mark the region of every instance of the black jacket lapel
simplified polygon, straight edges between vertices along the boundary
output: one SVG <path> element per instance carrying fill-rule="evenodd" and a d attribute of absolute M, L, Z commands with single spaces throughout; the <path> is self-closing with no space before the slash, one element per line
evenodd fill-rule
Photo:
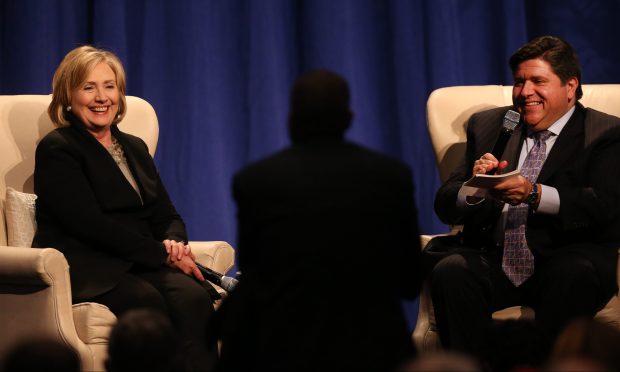
<path fill-rule="evenodd" d="M 578 103 L 573 114 L 560 134 L 549 154 L 538 177 L 538 182 L 543 183 L 551 177 L 555 171 L 562 167 L 571 163 L 574 157 L 582 153 L 584 146 L 584 109 L 582 105 Z"/>
<path fill-rule="evenodd" d="M 135 139 L 119 130 L 116 126 L 112 126 L 112 132 L 123 148 L 128 165 L 132 174 L 138 185 L 144 204 L 155 199 L 157 194 L 157 185 L 156 178 L 152 174 L 157 171 L 152 166 L 152 161 L 149 154 L 148 156 L 148 151 L 144 151 L 149 158 L 137 155 L 138 154 L 143 153 L 135 148 L 143 143 L 138 143 L 139 139 Z"/>

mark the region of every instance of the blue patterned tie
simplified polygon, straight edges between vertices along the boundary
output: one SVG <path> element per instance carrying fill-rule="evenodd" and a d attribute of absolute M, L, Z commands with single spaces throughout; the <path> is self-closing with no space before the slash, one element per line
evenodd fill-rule
<path fill-rule="evenodd" d="M 534 273 L 534 258 L 527 244 L 525 232 L 527 221 L 529 205 L 522 203 L 515 206 L 509 206 L 507 216 L 504 240 L 504 248 L 502 264 L 502 268 L 511 282 L 518 287 Z M 544 130 L 533 134 L 535 143 L 528 154 L 520 171 L 523 176 L 531 183 L 535 183 L 539 173 L 545 161 L 546 155 L 546 145 L 545 141 L 553 134 L 550 131 Z"/>

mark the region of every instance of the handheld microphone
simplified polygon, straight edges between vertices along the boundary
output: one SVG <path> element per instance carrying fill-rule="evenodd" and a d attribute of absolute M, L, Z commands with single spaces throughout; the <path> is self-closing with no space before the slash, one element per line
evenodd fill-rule
<path fill-rule="evenodd" d="M 219 286 L 228 292 L 233 291 L 237 284 L 238 284 L 238 280 L 234 278 L 226 276 L 213 270 L 206 267 L 197 262 L 195 262 L 198 268 L 206 279 L 210 281 Z"/>
<path fill-rule="evenodd" d="M 491 153 L 499 162 L 501 155 L 502 155 L 511 136 L 514 130 L 518 124 L 520 119 L 520 114 L 517 112 L 512 110 L 508 110 L 505 115 L 503 120 L 503 124 L 498 138 L 491 152 Z M 495 168 L 486 174 L 493 174 L 496 172 L 497 168 Z"/>

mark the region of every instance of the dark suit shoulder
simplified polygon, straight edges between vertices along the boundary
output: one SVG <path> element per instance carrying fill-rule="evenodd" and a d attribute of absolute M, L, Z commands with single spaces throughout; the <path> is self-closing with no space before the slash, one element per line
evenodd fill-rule
<path fill-rule="evenodd" d="M 326 170 L 342 167 L 380 171 L 382 173 L 396 172 L 400 174 L 411 174 L 410 168 L 403 162 L 386 155 L 351 142 L 343 142 L 334 144 L 319 144 L 290 146 L 271 155 L 249 164 L 238 172 L 235 177 L 236 179 L 256 176 L 263 177 L 266 171 L 271 170 L 281 172 L 289 168 L 292 172 L 300 171 L 305 167 L 315 168 L 320 167 Z"/>
<path fill-rule="evenodd" d="M 586 120 L 601 121 L 612 123 L 616 125 L 620 124 L 620 118 L 592 108 L 585 108 L 584 111 L 586 116 Z"/>
<path fill-rule="evenodd" d="M 388 155 L 363 146 L 352 142 L 349 142 L 344 144 L 353 150 L 357 152 L 366 154 L 368 157 L 376 159 L 379 162 L 383 162 L 387 164 L 391 164 L 397 167 L 409 169 L 409 166 L 397 159 Z"/>
<path fill-rule="evenodd" d="M 497 107 L 474 113 L 470 117 L 466 124 L 466 131 L 469 133 L 477 133 L 483 141 L 495 141 L 501 127 L 502 119 L 508 110 L 515 108 L 512 106 L 505 106 L 503 107 Z M 472 135 L 468 135 L 469 138 Z"/>
<path fill-rule="evenodd" d="M 270 168 L 274 166 L 274 164 L 285 164 L 290 162 L 291 155 L 292 149 L 289 147 L 257 160 L 251 162 L 236 172 L 234 176 L 234 180 L 244 179 L 245 178 L 252 177 L 255 175 L 260 176 L 264 168 Z"/>
<path fill-rule="evenodd" d="M 592 108 L 586 107 L 584 111 L 586 125 L 595 125 L 601 128 L 602 131 L 605 131 L 614 127 L 620 124 L 620 118 Z"/>
<path fill-rule="evenodd" d="M 82 129 L 73 127 L 75 124 L 71 126 L 61 127 L 53 130 L 43 137 L 39 143 L 39 146 L 46 147 L 51 147 L 63 145 L 89 146 L 89 142 L 93 143 L 89 134 Z M 120 131 L 116 126 L 112 126 L 112 132 L 114 136 L 122 138 L 124 144 L 128 144 L 143 149 L 147 148 L 146 143 L 139 137 Z M 85 133 L 88 140 L 84 141 L 84 137 Z"/>
<path fill-rule="evenodd" d="M 471 115 L 471 120 L 485 120 L 483 121 L 491 120 L 495 120 L 504 116 L 508 110 L 513 109 L 514 111 L 514 106 L 506 106 L 502 107 L 497 107 L 477 112 Z"/>
<path fill-rule="evenodd" d="M 84 146 L 78 135 L 72 131 L 69 127 L 61 127 L 63 128 L 58 128 L 50 132 L 41 139 L 36 148 L 35 155 L 38 157 L 48 153 L 57 151 L 59 150 L 75 156 L 83 152 L 81 149 Z"/>
<path fill-rule="evenodd" d="M 598 148 L 606 147 L 610 145 L 615 145 L 620 143 L 620 125 L 614 125 L 606 130 L 602 136 L 599 136 L 597 140 L 592 143 L 591 147 L 595 150 Z M 620 120 L 618 120 L 616 124 L 620 124 Z"/>
<path fill-rule="evenodd" d="M 44 136 L 39 142 L 39 146 L 48 146 L 59 145 L 69 143 L 74 141 L 73 137 L 71 132 L 68 127 L 60 127 L 62 128 L 57 128 L 53 130 Z"/>
<path fill-rule="evenodd" d="M 591 108 L 582 109 L 584 119 L 585 139 L 586 146 L 590 145 L 598 139 L 607 136 L 608 131 L 619 126 L 620 124 L 620 118 Z M 582 107 L 579 103 L 577 107 Z"/>

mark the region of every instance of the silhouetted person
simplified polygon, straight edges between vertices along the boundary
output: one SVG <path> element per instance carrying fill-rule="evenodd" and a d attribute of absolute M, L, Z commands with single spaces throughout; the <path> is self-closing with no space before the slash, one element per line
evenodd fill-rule
<path fill-rule="evenodd" d="M 414 352 L 401 307 L 401 298 L 415 298 L 419 292 L 419 257 L 420 251 L 413 184 L 410 170 L 402 163 L 344 140 L 344 133 L 350 126 L 352 115 L 349 109 L 349 90 L 345 80 L 332 72 L 321 70 L 306 73 L 297 80 L 292 88 L 289 127 L 292 146 L 244 168 L 234 178 L 233 190 L 238 209 L 239 235 L 239 263 L 243 277 L 237 289 L 227 298 L 218 314 L 222 321 L 222 370 L 293 370 L 297 371 L 328 370 L 389 370 Z"/>
<path fill-rule="evenodd" d="M 14 348 L 8 355 L 4 365 L 3 372 L 29 372 L 33 371 L 42 372 L 80 372 L 80 362 L 78 354 L 68 346 L 57 341 L 46 339 L 37 339 L 24 342 Z"/>
<path fill-rule="evenodd" d="M 159 312 L 146 309 L 137 309 L 129 311 L 122 316 L 111 332 L 109 343 L 108 358 L 105 363 L 108 372 L 123 372 L 138 371 L 161 372 L 172 372 L 188 370 L 187 362 L 183 362 L 183 356 L 178 335 L 168 318 Z"/>

